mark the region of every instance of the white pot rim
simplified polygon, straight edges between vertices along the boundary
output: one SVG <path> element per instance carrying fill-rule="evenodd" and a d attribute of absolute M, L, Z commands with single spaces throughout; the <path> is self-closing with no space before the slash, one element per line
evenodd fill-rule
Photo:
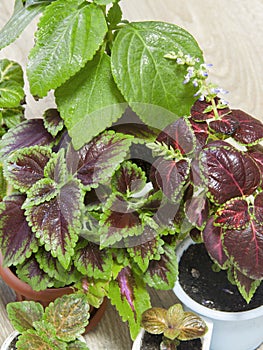
<path fill-rule="evenodd" d="M 14 338 L 18 335 L 19 335 L 19 332 L 15 331 L 12 331 L 12 333 L 10 333 L 8 337 L 7 337 L 2 345 L 0 350 L 7 350 L 10 344 Z"/>
<path fill-rule="evenodd" d="M 241 321 L 259 317 L 262 317 L 263 313 L 263 305 L 257 308 L 246 311 L 234 312 L 230 312 L 222 311 L 211 309 L 202 305 L 195 301 L 185 293 L 180 284 L 178 279 L 173 289 L 174 292 L 180 301 L 184 304 L 188 305 L 192 309 L 199 314 L 203 315 L 208 318 L 217 319 L 228 321 Z M 180 243 L 176 249 L 178 261 L 178 263 L 183 253 L 188 247 L 190 245 L 194 243 L 190 237 L 187 237 L 184 241 Z"/>

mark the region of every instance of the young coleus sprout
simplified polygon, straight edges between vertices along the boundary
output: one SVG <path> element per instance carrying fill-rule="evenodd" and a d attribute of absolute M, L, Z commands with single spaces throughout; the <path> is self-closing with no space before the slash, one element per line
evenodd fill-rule
<path fill-rule="evenodd" d="M 196 97 L 199 96 L 199 100 L 209 102 L 209 106 L 202 112 L 207 113 L 213 111 L 214 113 L 215 119 L 219 119 L 220 117 L 217 110 L 226 108 L 229 103 L 222 98 L 218 98 L 218 94 L 224 95 L 228 93 L 227 91 L 208 81 L 207 82 L 208 74 L 208 69 L 213 65 L 204 63 L 200 64 L 200 59 L 192 57 L 188 54 L 184 54 L 180 49 L 177 53 L 171 52 L 163 57 L 176 61 L 175 62 L 179 65 L 187 65 L 187 72 L 185 76 L 184 84 L 192 83 L 198 90 L 195 94 Z"/>
<path fill-rule="evenodd" d="M 153 307 L 145 311 L 142 315 L 142 319 L 141 324 L 144 329 L 149 333 L 154 334 L 163 334 L 163 339 L 160 345 L 160 349 L 175 349 L 179 345 L 180 341 L 185 341 L 194 339 L 202 337 L 207 331 L 207 326 L 205 322 L 197 315 L 192 312 L 185 312 L 181 304 L 175 304 L 167 310 L 163 308 Z"/>

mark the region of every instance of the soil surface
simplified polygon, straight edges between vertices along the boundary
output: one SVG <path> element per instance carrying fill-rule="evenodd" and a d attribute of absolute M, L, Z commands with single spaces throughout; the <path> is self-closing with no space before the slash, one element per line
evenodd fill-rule
<path fill-rule="evenodd" d="M 16 350 L 17 348 L 16 347 L 16 343 L 18 339 L 18 334 L 12 341 L 9 346 L 8 349 L 9 350 Z"/>
<path fill-rule="evenodd" d="M 162 340 L 162 335 L 154 335 L 147 332 L 146 333 L 145 331 L 144 336 L 142 341 L 141 350 L 160 350 L 160 344 Z M 177 346 L 177 350 L 201 350 L 202 348 L 202 344 L 200 339 L 193 339 L 195 340 L 185 341 L 181 341 L 179 346 Z"/>
<path fill-rule="evenodd" d="M 233 285 L 228 281 L 226 271 L 214 272 L 212 268 L 213 263 L 206 251 L 204 244 L 193 244 L 184 252 L 179 264 L 179 280 L 182 287 L 187 294 L 193 299 L 199 303 L 209 308 L 224 311 L 230 311 L 234 312 L 251 310 L 262 305 L 263 299 L 263 282 L 257 289 L 250 303 L 248 305 L 239 292 L 236 286 Z"/>

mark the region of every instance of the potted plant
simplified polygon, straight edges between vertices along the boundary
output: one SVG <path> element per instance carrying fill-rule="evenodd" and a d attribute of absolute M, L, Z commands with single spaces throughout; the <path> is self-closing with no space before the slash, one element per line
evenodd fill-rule
<path fill-rule="evenodd" d="M 11 302 L 7 306 L 7 310 L 9 318 L 16 331 L 12 333 L 2 346 L 1 350 L 22 349 L 41 349 L 43 348 L 52 350 L 55 349 L 88 349 L 84 339 L 80 337 L 89 321 L 89 306 L 85 294 L 81 293 L 73 293 L 75 294 L 65 295 L 58 298 L 44 309 L 40 303 L 32 301 Z"/>
<path fill-rule="evenodd" d="M 145 350 L 149 349 L 153 350 L 166 349 L 181 349 L 180 345 L 185 349 L 205 349 L 209 350 L 209 346 L 204 337 L 208 330 L 208 328 L 204 320 L 192 312 L 185 312 L 183 309 L 181 304 L 175 304 L 167 310 L 163 308 L 153 307 L 145 311 L 142 316 L 142 329 L 134 343 L 132 350 Z M 199 338 L 203 337 L 203 345 Z"/>
<path fill-rule="evenodd" d="M 18 277 L 40 293 L 42 289 L 69 286 L 85 289 L 90 305 L 97 306 L 105 296 L 109 298 L 124 320 L 128 321 L 133 340 L 139 332 L 142 314 L 151 306 L 147 286 L 159 289 L 172 289 L 178 276 L 175 246 L 190 233 L 198 232 L 198 238 L 203 239 L 210 254 L 220 267 L 228 269 L 244 297 L 249 300 L 262 278 L 262 247 L 260 219 L 262 152 L 258 145 L 263 135 L 261 122 L 241 111 L 231 110 L 221 96 L 224 91 L 207 82 L 207 66 L 203 62 L 202 52 L 194 38 L 186 31 L 173 24 L 158 22 L 128 22 L 123 20 L 119 1 L 97 0 L 90 2 L 82 0 L 63 1 L 16 0 L 14 15 L 0 33 L 0 40 L 2 47 L 14 40 L 37 14 L 41 13 L 35 37 L 35 44 L 28 57 L 27 72 L 31 93 L 37 99 L 44 97 L 50 90 L 54 90 L 57 109 L 47 109 L 42 118 L 23 121 L 4 136 L 0 145 L 5 177 L 14 190 L 0 205 L 0 245 L 3 256 L 3 265 L 14 268 Z M 238 247 L 242 236 L 241 251 L 246 258 L 242 262 L 234 247 Z M 254 249 L 247 255 L 245 247 L 250 237 Z M 231 209 L 233 222 L 228 223 L 226 215 Z M 234 159 L 236 167 L 229 167 Z"/>

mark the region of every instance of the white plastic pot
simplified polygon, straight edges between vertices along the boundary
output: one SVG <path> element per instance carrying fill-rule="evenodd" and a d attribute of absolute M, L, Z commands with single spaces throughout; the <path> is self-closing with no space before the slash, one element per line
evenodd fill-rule
<path fill-rule="evenodd" d="M 185 310 L 189 310 L 198 314 L 202 317 L 209 320 L 213 325 L 213 331 L 211 335 L 211 345 L 210 350 L 255 350 L 263 341 L 263 305 L 253 310 L 238 312 L 226 312 L 210 309 L 196 302 L 187 295 L 181 287 L 179 281 L 177 281 L 173 290 L 176 295 L 183 305 Z M 188 238 L 180 244 L 177 249 L 178 262 L 184 251 L 193 243 L 191 239 Z"/>
<path fill-rule="evenodd" d="M 201 338 L 202 344 L 202 350 L 209 350 L 210 348 L 210 342 L 212 330 L 212 327 L 213 325 L 209 323 L 209 320 L 207 323 L 208 328 L 208 332 L 206 333 L 204 337 Z M 133 344 L 132 349 L 133 350 L 141 350 L 141 345 L 142 341 L 145 331 L 144 329 L 141 329 Z M 207 321 L 206 319 L 205 321 Z"/>

